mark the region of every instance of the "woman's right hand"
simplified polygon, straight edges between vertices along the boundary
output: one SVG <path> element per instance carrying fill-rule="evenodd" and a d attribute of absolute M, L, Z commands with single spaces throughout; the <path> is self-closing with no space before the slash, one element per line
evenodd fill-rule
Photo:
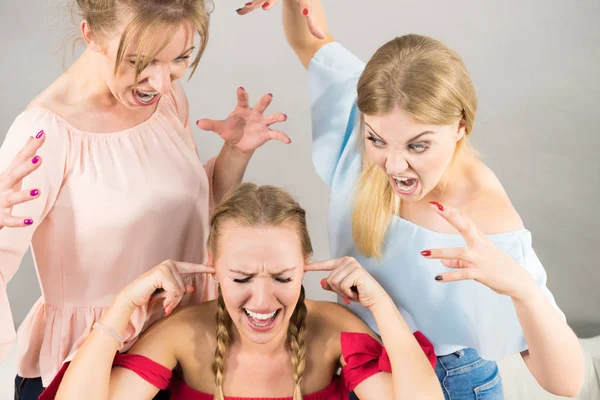
<path fill-rule="evenodd" d="M 0 174 L 0 230 L 5 227 L 22 227 L 34 224 L 30 216 L 12 216 L 12 210 L 13 206 L 30 201 L 39 197 L 40 193 L 39 189 L 35 188 L 29 188 L 22 191 L 22 180 L 31 173 L 39 168 L 42 163 L 42 159 L 35 154 L 43 144 L 45 140 L 44 130 L 41 130 L 36 136 L 29 138 L 26 144 L 13 160 L 6 170 Z"/>
<path fill-rule="evenodd" d="M 193 287 L 185 284 L 182 274 L 214 273 L 215 269 L 209 266 L 184 262 L 179 262 L 171 260 L 166 260 L 145 273 L 123 288 L 117 297 L 130 306 L 132 311 L 146 304 L 152 299 L 152 301 L 163 299 L 163 306 L 166 315 L 170 314 L 173 310 L 181 301 L 184 295 L 194 291 Z"/>
<path fill-rule="evenodd" d="M 308 27 L 313 36 L 319 39 L 326 39 L 327 37 L 322 28 L 317 23 L 314 17 L 312 3 L 313 0 L 289 0 L 295 2 L 298 7 L 298 12 L 305 16 Z M 259 8 L 265 10 L 269 10 L 281 0 L 252 0 L 245 3 L 244 7 L 238 9 L 237 12 L 240 15 L 245 15 Z"/>

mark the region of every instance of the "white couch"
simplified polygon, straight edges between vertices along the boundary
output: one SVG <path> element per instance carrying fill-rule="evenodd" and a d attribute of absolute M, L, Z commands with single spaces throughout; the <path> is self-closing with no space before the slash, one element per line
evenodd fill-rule
<path fill-rule="evenodd" d="M 503 380 L 505 396 L 505 400 L 548 400 L 563 399 L 563 397 L 554 396 L 544 391 L 537 383 L 527 369 L 519 354 L 508 358 L 498 363 Z M 583 390 L 577 398 L 579 400 L 600 400 L 600 336 L 589 339 L 580 339 L 585 352 L 586 362 L 586 379 Z M 14 379 L 16 372 L 15 360 L 16 356 L 16 347 L 13 347 L 6 363 L 0 364 L 0 400 L 12 400 Z"/>

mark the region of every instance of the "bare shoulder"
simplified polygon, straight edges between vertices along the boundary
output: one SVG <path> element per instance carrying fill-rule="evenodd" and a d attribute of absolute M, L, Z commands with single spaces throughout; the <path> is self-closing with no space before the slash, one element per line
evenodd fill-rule
<path fill-rule="evenodd" d="M 346 307 L 337 303 L 326 301 L 318 301 L 306 300 L 308 314 L 307 321 L 308 328 L 311 332 L 315 332 L 326 337 L 331 337 L 339 341 L 339 334 L 342 332 L 348 332 L 367 333 L 375 337 L 376 336 L 366 323 L 359 318 Z"/>
<path fill-rule="evenodd" d="M 158 321 L 145 331 L 139 340 L 129 352 L 145 354 L 152 348 L 165 348 L 172 349 L 179 359 L 181 354 L 185 354 L 191 349 L 199 346 L 206 347 L 213 345 L 214 341 L 214 334 L 216 327 L 215 323 L 216 301 L 208 302 L 187 306 L 178 310 L 176 309 L 173 314 Z"/>
<path fill-rule="evenodd" d="M 523 221 L 511 202 L 509 197 L 501 183 L 493 171 L 482 162 L 478 161 L 471 169 L 470 173 L 471 181 L 471 189 L 465 197 L 464 206 L 461 207 L 463 211 L 475 224 L 484 234 L 493 234 L 509 232 L 518 230 L 523 227 Z"/>

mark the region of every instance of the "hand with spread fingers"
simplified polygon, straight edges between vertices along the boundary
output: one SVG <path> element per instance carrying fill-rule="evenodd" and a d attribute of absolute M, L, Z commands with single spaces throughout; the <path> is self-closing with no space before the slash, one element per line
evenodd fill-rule
<path fill-rule="evenodd" d="M 245 154 L 250 154 L 269 140 L 278 140 L 286 144 L 291 143 L 291 139 L 283 132 L 279 130 L 273 130 L 269 127 L 276 123 L 287 121 L 287 116 L 282 113 L 277 113 L 267 116 L 263 115 L 273 99 L 272 93 L 263 96 L 254 108 L 250 108 L 248 94 L 241 86 L 237 91 L 238 102 L 236 107 L 230 115 L 224 120 L 220 120 L 202 119 L 197 122 L 197 126 L 204 130 L 212 131 L 220 135 L 223 140 L 233 148 Z"/>
<path fill-rule="evenodd" d="M 312 0 L 287 0 L 289 1 L 293 1 L 297 6 L 298 13 L 301 13 L 306 19 L 309 30 L 313 36 L 319 39 L 326 39 L 327 36 L 315 20 L 313 12 Z M 239 15 L 245 15 L 257 9 L 269 10 L 275 6 L 281 0 L 254 0 L 246 3 L 243 7 L 236 10 Z"/>
<path fill-rule="evenodd" d="M 348 305 L 350 300 L 358 302 L 364 307 L 371 309 L 382 301 L 390 298 L 381 286 L 362 266 L 357 260 L 352 257 L 343 257 L 339 258 L 316 262 L 306 265 L 305 271 L 330 271 L 329 276 L 321 281 L 321 285 L 324 289 L 335 293 L 342 297 Z"/>
<path fill-rule="evenodd" d="M 445 207 L 437 202 L 431 202 L 432 207 L 455 228 L 466 241 L 467 248 L 427 249 L 420 252 L 424 257 L 430 259 L 440 259 L 442 264 L 448 268 L 457 269 L 457 271 L 443 273 L 434 277 L 439 282 L 451 282 L 465 280 L 474 280 L 483 284 L 500 294 L 507 295 L 517 299 L 523 299 L 537 289 L 537 285 L 526 269 L 521 266 L 496 246 L 489 237 L 480 231 L 471 220 L 457 210 Z"/>
<path fill-rule="evenodd" d="M 6 170 L 0 176 L 0 230 L 5 227 L 22 227 L 32 225 L 34 221 L 29 216 L 12 216 L 12 210 L 13 206 L 30 201 L 39 197 L 41 191 L 36 188 L 28 188 L 23 190 L 22 185 L 22 180 L 40 167 L 42 163 L 41 157 L 36 154 L 45 141 L 44 131 L 42 130 L 34 137 L 29 138 L 26 144 L 13 160 Z"/>
<path fill-rule="evenodd" d="M 184 295 L 194 291 L 193 287 L 185 284 L 182 274 L 215 273 L 214 268 L 200 264 L 181 262 L 166 260 L 145 273 L 123 288 L 117 297 L 121 300 L 120 304 L 126 304 L 130 306 L 130 312 L 146 304 L 151 300 L 163 299 L 163 305 L 166 315 L 170 314 L 173 310 L 181 301 Z"/>

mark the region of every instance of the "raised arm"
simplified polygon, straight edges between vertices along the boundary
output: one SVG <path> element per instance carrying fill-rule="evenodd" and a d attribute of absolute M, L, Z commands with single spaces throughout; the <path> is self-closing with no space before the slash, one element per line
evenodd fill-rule
<path fill-rule="evenodd" d="M 116 353 L 121 346 L 120 339 L 124 334 L 132 314 L 137 308 L 146 304 L 157 290 L 163 291 L 153 297 L 162 299 L 167 316 L 178 305 L 184 294 L 192 291 L 194 287 L 186 286 L 180 274 L 185 273 L 212 273 L 215 269 L 201 265 L 175 262 L 168 260 L 155 267 L 132 282 L 119 293 L 79 350 L 67 370 L 57 392 L 56 399 L 117 400 L 132 400 L 131 394 L 135 392 L 135 400 L 152 399 L 159 389 L 130 371 L 125 371 L 119 368 L 112 369 Z M 167 370 L 173 369 L 177 363 L 176 351 L 171 340 L 167 340 L 167 336 L 158 334 L 148 338 L 140 338 L 141 346 L 148 350 L 143 354 Z"/>
<path fill-rule="evenodd" d="M 358 384 L 353 391 L 361 400 L 400 399 L 444 399 L 439 382 L 432 367 L 419 343 L 408 327 L 391 298 L 373 277 L 351 256 L 310 264 L 306 270 L 332 271 L 326 280 L 322 281 L 323 289 L 331 291 L 346 299 L 358 302 L 372 312 L 391 364 L 391 373 L 385 372 L 376 373 Z M 343 331 L 368 332 L 367 326 L 354 315 L 346 315 L 343 319 Z M 342 359 L 342 364 L 346 365 L 346 360 Z"/>

